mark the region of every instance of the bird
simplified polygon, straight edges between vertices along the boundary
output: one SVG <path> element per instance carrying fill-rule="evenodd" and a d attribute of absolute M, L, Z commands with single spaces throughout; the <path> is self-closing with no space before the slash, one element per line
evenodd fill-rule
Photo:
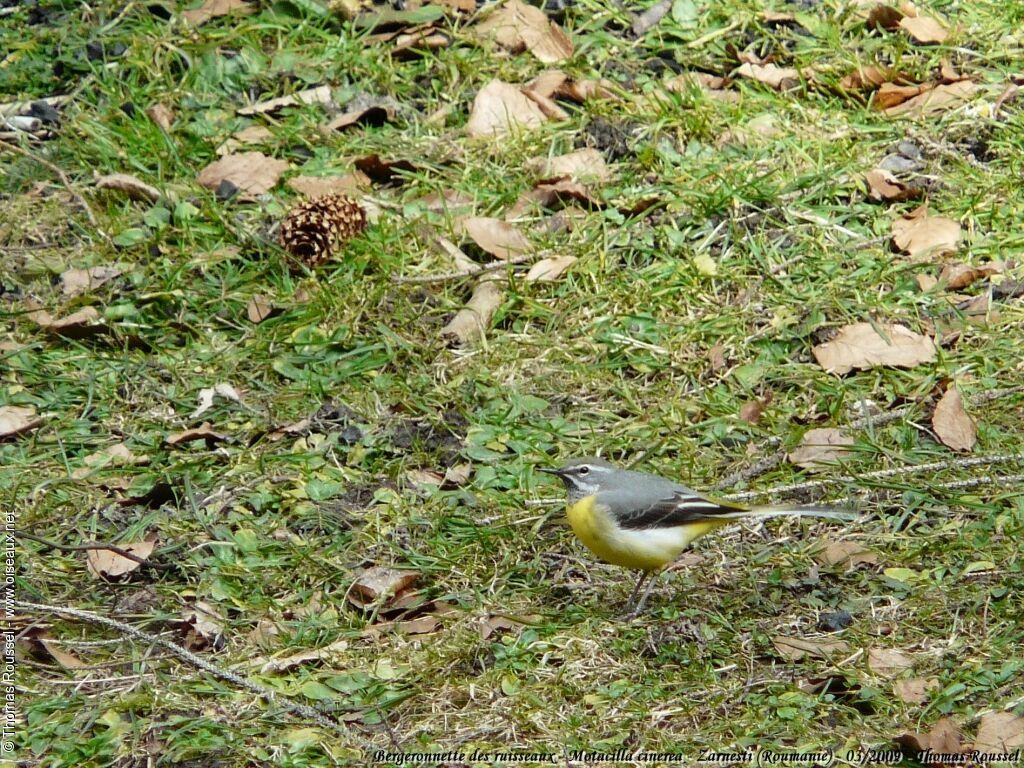
<path fill-rule="evenodd" d="M 747 506 L 711 499 L 677 482 L 657 475 L 624 469 L 596 456 L 570 459 L 559 468 L 537 468 L 561 479 L 568 493 L 567 517 L 574 533 L 590 551 L 608 563 L 642 571 L 626 605 L 627 616 L 636 617 L 642 612 L 657 576 L 664 567 L 673 561 L 696 539 L 715 529 L 746 517 L 808 516 L 850 521 L 854 516 L 850 511 L 828 506 Z M 647 586 L 638 602 L 634 602 L 645 582 Z"/>

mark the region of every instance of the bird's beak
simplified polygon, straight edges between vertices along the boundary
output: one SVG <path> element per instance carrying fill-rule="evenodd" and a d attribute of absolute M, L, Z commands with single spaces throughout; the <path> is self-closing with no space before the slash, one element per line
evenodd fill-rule
<path fill-rule="evenodd" d="M 536 467 L 537 471 L 547 474 L 555 475 L 560 477 L 564 474 L 564 470 L 560 468 Z"/>

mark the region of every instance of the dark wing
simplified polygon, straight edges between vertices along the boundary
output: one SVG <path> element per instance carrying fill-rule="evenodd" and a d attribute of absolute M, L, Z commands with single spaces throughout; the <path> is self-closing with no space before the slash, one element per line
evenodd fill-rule
<path fill-rule="evenodd" d="M 642 529 L 675 527 L 689 523 L 716 520 L 724 521 L 741 517 L 749 513 L 749 508 L 725 502 L 714 501 L 697 495 L 680 491 L 641 510 L 632 513 L 620 519 L 621 526 L 628 529 Z"/>

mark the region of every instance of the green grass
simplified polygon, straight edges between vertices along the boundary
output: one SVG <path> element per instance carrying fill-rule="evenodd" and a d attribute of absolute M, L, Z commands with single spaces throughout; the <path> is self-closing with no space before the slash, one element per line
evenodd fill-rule
<path fill-rule="evenodd" d="M 908 418 L 857 433 L 851 460 L 823 477 L 956 459 L 930 432 L 930 411 L 944 384 L 955 378 L 967 398 L 1023 385 L 1019 299 L 998 299 L 986 324 L 961 323 L 942 289 L 921 292 L 914 275 L 940 270 L 891 251 L 890 222 L 916 204 L 870 204 L 860 178 L 903 139 L 921 146 L 931 212 L 961 221 L 966 237 L 956 260 L 1010 262 L 1007 280 L 1020 280 L 1024 120 L 1019 101 L 986 112 L 1020 66 L 1022 3 L 930 4 L 955 30 L 947 46 L 915 46 L 902 34 L 868 30 L 845 5 L 827 1 L 796 13 L 806 30 L 764 24 L 762 3 L 734 1 L 703 7 L 697 28 L 685 31 L 668 18 L 637 42 L 622 36 L 629 21 L 616 4 L 585 0 L 564 14 L 578 52 L 563 70 L 617 81 L 624 98 L 567 107 L 571 118 L 494 145 L 466 140 L 462 130 L 474 93 L 493 77 L 523 83 L 545 68 L 529 55 L 501 56 L 473 44 L 462 21 L 451 22 L 452 46 L 401 62 L 343 22 L 274 8 L 189 29 L 117 3 L 41 2 L 50 22 L 30 27 L 28 7 L 0 19 L 0 102 L 77 90 L 52 141 L 28 148 L 65 170 L 120 248 L 93 229 L 51 172 L 30 158 L 0 151 L 1 405 L 34 406 L 46 419 L 38 430 L 0 443 L 0 485 L 21 529 L 64 544 L 160 537 L 155 560 L 170 566 L 112 584 L 88 576 L 83 555 L 20 541 L 18 598 L 94 611 L 182 641 L 173 621 L 196 599 L 223 615 L 223 645 L 198 653 L 281 693 L 351 720 L 351 737 L 339 737 L 138 642 L 77 646 L 116 635 L 57 616 L 30 615 L 94 670 L 66 671 L 39 654 L 20 662 L 21 759 L 39 765 L 277 765 L 367 764 L 360 750 L 575 752 L 740 750 L 750 748 L 889 748 L 894 737 L 951 716 L 972 736 L 982 711 L 1021 705 L 1019 536 L 1024 535 L 1024 501 L 1017 486 L 997 482 L 955 491 L 947 484 L 1014 468 L 957 468 L 872 482 L 862 519 L 846 530 L 804 521 L 734 528 L 698 542 L 693 563 L 664 576 L 641 620 L 618 618 L 633 576 L 594 561 L 559 522 L 559 490 L 534 470 L 573 455 L 600 453 L 705 488 L 766 456 L 770 436 L 792 448 L 809 426 L 843 426 L 866 399 L 887 410 L 910 405 Z M 454 188 L 476 200 L 476 214 L 500 216 L 534 183 L 526 159 L 572 151 L 596 117 L 627 130 L 629 151 L 599 194 L 614 203 L 659 198 L 647 213 L 626 218 L 613 206 L 587 213 L 571 232 L 551 234 L 520 224 L 539 247 L 580 259 L 555 283 L 528 283 L 515 271 L 484 343 L 468 351 L 447 349 L 439 330 L 469 296 L 469 283 L 401 284 L 394 277 L 450 271 L 429 240 L 451 223 L 414 202 L 430 192 Z M 271 231 L 295 196 L 282 184 L 258 203 L 221 202 L 194 181 L 224 139 L 247 124 L 267 124 L 274 137 L 261 151 L 291 161 L 294 173 L 344 173 L 369 152 L 417 165 L 402 184 L 373 191 L 385 203 L 380 220 L 317 273 L 292 272 Z M 946 316 L 960 329 L 930 365 L 832 376 L 810 356 L 823 331 L 870 318 L 928 330 Z M 891 120 L 834 86 L 855 67 L 882 62 L 926 80 L 946 57 L 980 86 L 974 104 L 928 120 Z M 351 582 L 371 564 L 416 569 L 425 598 L 450 605 L 435 634 L 365 634 L 370 618 L 345 601 Z M 815 80 L 785 94 L 741 78 L 735 105 L 694 92 L 651 98 L 665 76 L 659 54 L 690 70 L 732 73 L 737 49 L 815 71 Z M 322 107 L 290 108 L 267 120 L 236 117 L 238 106 L 326 82 L 340 104 L 360 93 L 391 96 L 409 109 L 391 124 L 322 135 Z M 1013 392 L 970 408 L 979 428 L 978 454 L 1017 453 L 1024 396 Z M 775 635 L 816 638 L 820 613 L 850 611 L 841 657 L 787 661 L 772 647 Z M 866 662 L 869 648 L 900 648 L 915 658 L 905 676 L 936 679 L 924 705 L 902 703 Z M 49 336 L 25 315 L 31 297 L 58 316 L 95 305 L 111 333 L 82 341 Z M 67 268 L 130 263 L 125 276 L 68 301 L 55 278 Z M 91 189 L 93 173 L 133 173 L 166 193 L 154 206 Z M 857 541 L 879 559 L 852 570 L 818 565 L 813 555 L 825 538 Z M 464 489 L 422 491 L 405 478 L 410 469 L 437 470 L 472 461 L 476 475 Z M 149 462 L 71 478 L 86 456 L 120 441 Z M 263 674 L 252 658 L 290 655 L 341 640 L 349 645 L 326 661 Z M 269 435 L 333 402 L 352 411 L 299 437 Z M 228 440 L 169 447 L 165 437 L 206 419 Z M 200 390 L 225 381 L 243 393 L 192 420 Z M 786 462 L 749 483 L 754 490 L 811 479 Z M 245 315 L 255 294 L 270 296 L 282 312 L 256 326 Z M 158 101 L 176 109 L 174 131 L 165 135 L 144 113 Z M 157 484 L 170 486 L 166 503 L 117 505 Z M 743 403 L 773 397 L 756 426 L 737 417 Z M 524 622 L 482 638 L 481 622 L 494 613 Z M 85 44 L 125 45 L 124 55 L 90 62 Z M 712 371 L 708 353 L 720 344 L 728 368 Z M 425 124 L 423 117 L 452 104 L 446 124 Z M 825 496 L 856 496 L 858 489 L 837 482 Z M 800 684 L 824 677 L 832 687 L 810 694 Z M 697 268 L 706 255 L 718 266 L 713 277 Z"/>

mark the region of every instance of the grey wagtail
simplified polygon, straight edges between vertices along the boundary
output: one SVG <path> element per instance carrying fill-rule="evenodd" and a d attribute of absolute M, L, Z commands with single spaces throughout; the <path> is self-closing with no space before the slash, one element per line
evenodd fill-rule
<path fill-rule="evenodd" d="M 854 515 L 836 508 L 820 506 L 747 506 L 711 500 L 685 486 L 660 476 L 619 468 L 599 458 L 586 457 L 570 460 L 560 468 L 538 468 L 542 472 L 556 475 L 563 481 L 568 492 L 568 520 L 577 537 L 598 557 L 610 563 L 643 571 L 627 602 L 627 612 L 646 580 L 647 587 L 630 615 L 636 616 L 642 611 L 658 573 L 676 558 L 691 542 L 710 531 L 746 517 L 807 516 L 848 520 Z"/>

